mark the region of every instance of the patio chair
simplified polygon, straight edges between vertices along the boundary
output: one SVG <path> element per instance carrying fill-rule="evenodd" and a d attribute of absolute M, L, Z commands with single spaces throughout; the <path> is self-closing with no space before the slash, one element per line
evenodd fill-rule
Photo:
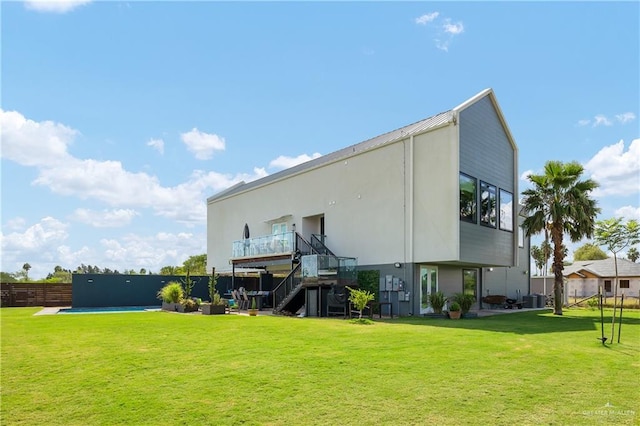
<path fill-rule="evenodd" d="M 226 299 L 226 302 L 229 313 L 230 313 L 235 310 L 236 311 L 240 310 L 239 309 L 239 306 L 235 299 L 231 298 L 233 299 Z"/>
<path fill-rule="evenodd" d="M 249 309 L 250 303 L 246 290 L 243 288 L 241 288 L 240 296 L 244 307 L 244 309 Z"/>
<path fill-rule="evenodd" d="M 242 298 L 239 294 L 238 290 L 232 290 L 231 295 L 232 293 L 232 301 L 233 299 L 235 305 L 237 306 L 238 310 L 242 310 L 243 308 L 243 302 Z"/>

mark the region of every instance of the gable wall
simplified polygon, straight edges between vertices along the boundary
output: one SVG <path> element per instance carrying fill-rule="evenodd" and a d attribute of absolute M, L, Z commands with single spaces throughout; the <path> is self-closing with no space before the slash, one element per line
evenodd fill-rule
<path fill-rule="evenodd" d="M 505 189 L 513 195 L 514 205 L 518 199 L 516 183 L 515 156 L 517 155 L 507 136 L 505 130 L 489 97 L 484 97 L 461 112 L 459 117 L 460 145 L 459 170 L 477 179 L 478 190 L 479 194 L 481 180 L 496 186 L 498 190 L 498 211 L 499 209 L 499 188 Z M 514 248 L 517 243 L 518 226 L 514 225 L 514 232 L 503 231 L 498 228 L 481 226 L 479 222 L 475 224 L 459 221 L 460 231 L 460 259 L 465 262 L 501 266 L 511 266 L 517 263 Z M 512 206 L 512 217 L 517 218 L 515 206 Z M 480 200 L 478 194 L 478 216 L 480 208 Z"/>

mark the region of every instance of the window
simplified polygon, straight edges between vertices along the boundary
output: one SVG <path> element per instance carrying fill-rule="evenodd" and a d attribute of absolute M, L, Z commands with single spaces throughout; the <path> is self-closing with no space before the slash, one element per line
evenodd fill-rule
<path fill-rule="evenodd" d="M 620 280 L 620 287 L 621 289 L 626 288 L 626 289 L 630 288 L 630 281 L 625 279 L 626 280 Z"/>
<path fill-rule="evenodd" d="M 610 289 L 612 288 L 611 284 L 611 280 L 605 280 L 604 283 L 604 290 L 605 292 L 609 292 L 613 291 Z"/>
<path fill-rule="evenodd" d="M 463 269 L 463 293 L 473 295 L 476 299 L 477 297 L 478 269 Z"/>
<path fill-rule="evenodd" d="M 520 225 L 518 231 L 519 232 L 518 237 L 518 243 L 520 248 L 524 248 L 525 237 L 525 233 L 523 228 Z"/>
<path fill-rule="evenodd" d="M 476 204 L 477 184 L 476 179 L 460 172 L 459 182 L 460 192 L 460 220 L 472 223 L 477 223 L 476 213 L 477 209 Z"/>
<path fill-rule="evenodd" d="M 497 187 L 482 181 L 480 183 L 480 198 L 481 202 L 480 219 L 481 224 L 495 228 L 497 225 Z"/>
<path fill-rule="evenodd" d="M 500 188 L 500 229 L 507 231 L 513 231 L 513 195 L 509 192 Z"/>
<path fill-rule="evenodd" d="M 287 223 L 275 223 L 273 224 L 272 225 L 272 234 L 275 235 L 283 234 L 287 232 Z"/>

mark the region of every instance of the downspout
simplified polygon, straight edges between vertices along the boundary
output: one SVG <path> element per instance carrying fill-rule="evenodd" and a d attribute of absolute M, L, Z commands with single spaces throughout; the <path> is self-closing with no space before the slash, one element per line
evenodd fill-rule
<path fill-rule="evenodd" d="M 408 190 L 409 194 L 408 209 L 408 225 L 407 236 L 409 240 L 408 249 L 409 249 L 408 258 L 412 267 L 411 268 L 411 278 L 413 283 L 414 270 L 413 266 L 414 258 L 414 196 L 414 135 L 411 135 L 409 139 L 409 155 L 408 174 L 406 171 L 407 166 L 405 163 L 405 174 L 409 176 Z M 414 309 L 414 303 L 410 301 L 409 315 L 413 315 Z M 414 296 L 417 294 L 415 287 L 410 290 Z M 404 263 L 407 264 L 407 254 L 405 253 Z M 408 281 L 406 276 L 407 272 L 405 266 L 405 283 Z M 407 248 L 407 244 L 405 244 L 405 251 Z M 405 210 L 407 207 L 406 202 L 405 204 Z"/>

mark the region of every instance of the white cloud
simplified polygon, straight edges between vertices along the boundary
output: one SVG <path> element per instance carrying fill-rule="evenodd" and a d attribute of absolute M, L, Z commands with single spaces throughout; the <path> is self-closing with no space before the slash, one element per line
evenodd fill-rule
<path fill-rule="evenodd" d="M 520 180 L 522 181 L 529 182 L 528 177 L 533 174 L 534 174 L 534 171 L 532 170 L 527 170 L 523 172 L 522 172 L 520 176 Z"/>
<path fill-rule="evenodd" d="M 73 219 L 86 224 L 99 228 L 103 228 L 107 227 L 111 228 L 118 227 L 122 227 L 130 224 L 134 217 L 139 215 L 139 213 L 131 209 L 119 209 L 98 211 L 81 208 L 75 210 L 72 216 Z"/>
<path fill-rule="evenodd" d="M 164 154 L 164 141 L 161 139 L 151 139 L 147 142 L 147 146 L 151 147 L 157 151 L 162 155 Z"/>
<path fill-rule="evenodd" d="M 206 252 L 206 233 L 204 229 L 199 229 L 195 232 L 168 233 L 164 232 L 148 236 L 129 234 L 115 238 L 103 238 L 92 248 L 84 246 L 74 251 L 64 242 L 68 239 L 70 230 L 69 225 L 51 217 L 45 217 L 40 221 L 27 227 L 24 231 L 5 234 L 0 233 L 0 244 L 2 252 L 2 261 L 1 270 L 8 272 L 20 271 L 23 264 L 28 262 L 32 267 L 29 273 L 30 278 L 43 278 L 58 265 L 66 269 L 74 269 L 82 264 L 122 271 L 143 268 L 158 273 L 161 267 L 169 265 L 180 265 L 191 255 Z"/>
<path fill-rule="evenodd" d="M 594 196 L 621 195 L 631 195 L 640 192 L 640 139 L 634 139 L 630 145 L 628 151 L 624 150 L 625 146 L 622 140 L 615 144 L 603 148 L 591 159 L 584 165 L 585 169 L 591 176 L 595 180 L 601 185 L 594 193 Z"/>
<path fill-rule="evenodd" d="M 23 264 L 28 262 L 33 268 L 29 273 L 30 277 L 46 276 L 47 270 L 41 265 L 46 262 L 53 262 L 56 258 L 57 249 L 68 237 L 68 225 L 51 217 L 45 217 L 38 223 L 27 228 L 23 232 L 15 231 L 8 234 L 0 233 L 0 245 L 2 253 L 2 271 L 13 272 L 21 270 Z M 49 271 L 53 270 L 53 265 Z"/>
<path fill-rule="evenodd" d="M 66 13 L 80 6 L 90 3 L 92 0 L 25 0 L 25 7 L 28 9 L 40 12 L 60 13 L 61 14 Z"/>
<path fill-rule="evenodd" d="M 600 126 L 601 125 L 607 126 L 611 126 L 612 122 L 605 116 L 601 114 L 599 114 L 594 117 L 593 126 L 594 127 Z"/>
<path fill-rule="evenodd" d="M 200 131 L 194 127 L 191 131 L 181 134 L 182 141 L 186 144 L 189 151 L 195 154 L 195 159 L 204 160 L 210 159 L 215 151 L 221 151 L 225 150 L 225 140 L 217 135 L 215 134 L 208 134 Z"/>
<path fill-rule="evenodd" d="M 446 19 L 443 25 L 444 32 L 449 34 L 456 35 L 460 34 L 464 31 L 464 27 L 462 22 L 458 22 L 454 24 L 452 24 L 450 19 Z"/>
<path fill-rule="evenodd" d="M 433 12 L 421 16 L 415 19 L 415 23 L 422 26 L 429 27 L 428 31 L 432 33 L 433 38 L 436 48 L 447 52 L 452 42 L 454 37 L 464 33 L 464 24 L 460 21 L 453 23 L 450 18 L 445 18 L 440 16 L 439 12 Z"/>
<path fill-rule="evenodd" d="M 605 126 L 611 126 L 614 124 L 613 120 L 609 118 L 603 114 L 599 114 L 595 116 L 593 120 L 586 119 L 582 119 L 578 121 L 577 125 L 582 127 L 588 125 L 592 123 L 592 127 Z M 632 112 L 626 112 L 624 113 L 615 115 L 615 120 L 617 123 L 624 124 L 628 123 L 636 119 L 636 115 Z"/>
<path fill-rule="evenodd" d="M 216 192 L 242 181 L 251 181 L 268 175 L 264 169 L 257 168 L 251 173 L 243 173 L 234 175 L 195 171 L 187 181 L 172 187 L 162 186 L 157 177 L 146 173 L 126 171 L 120 161 L 100 161 L 92 159 L 78 159 L 67 153 L 67 147 L 79 132 L 64 125 L 50 121 L 38 122 L 27 119 L 18 112 L 5 112 L 1 110 L 0 121 L 2 132 L 2 157 L 26 166 L 35 166 L 39 172 L 33 183 L 49 188 L 52 192 L 85 200 L 92 199 L 100 201 L 114 208 L 150 208 L 158 215 L 192 226 L 206 222 L 206 198 Z M 198 152 L 203 153 L 209 149 L 221 147 L 216 135 L 202 134 L 195 129 L 186 138 Z"/>
<path fill-rule="evenodd" d="M 0 109 L 0 129 L 2 133 L 2 148 L 0 153 L 2 157 L 26 166 L 50 166 L 63 163 L 70 158 L 67 149 L 79 132 L 69 127 L 50 121 L 37 122 L 27 119 L 21 114 L 15 111 L 4 111 Z"/>
<path fill-rule="evenodd" d="M 23 230 L 24 229 L 26 225 L 26 220 L 21 217 L 17 217 L 12 219 L 8 220 L 5 226 L 9 229 L 15 231 Z"/>
<path fill-rule="evenodd" d="M 296 157 L 280 156 L 273 160 L 269 164 L 269 168 L 282 169 L 286 169 L 311 160 L 317 158 L 322 155 L 318 153 L 315 153 L 310 156 L 306 154 L 302 154 Z"/>
<path fill-rule="evenodd" d="M 433 21 L 439 16 L 439 12 L 436 11 L 431 13 L 425 14 L 415 19 L 415 23 L 421 25 L 425 25 Z"/>
<path fill-rule="evenodd" d="M 102 239 L 100 243 L 103 251 L 101 258 L 108 264 L 99 266 L 122 271 L 132 269 L 137 270 L 144 268 L 157 273 L 164 266 L 182 264 L 187 258 L 195 253 L 206 253 L 206 232 L 196 233 L 160 233 L 148 237 L 132 234 L 126 235 L 119 239 Z"/>
<path fill-rule="evenodd" d="M 636 118 L 635 114 L 632 112 L 627 112 L 620 114 L 616 115 L 616 120 L 621 123 L 625 124 L 632 121 Z"/>
<path fill-rule="evenodd" d="M 629 206 L 625 206 L 618 209 L 614 212 L 615 217 L 621 217 L 630 220 L 634 219 L 640 221 L 640 207 Z"/>

